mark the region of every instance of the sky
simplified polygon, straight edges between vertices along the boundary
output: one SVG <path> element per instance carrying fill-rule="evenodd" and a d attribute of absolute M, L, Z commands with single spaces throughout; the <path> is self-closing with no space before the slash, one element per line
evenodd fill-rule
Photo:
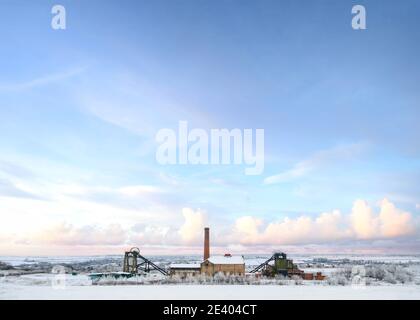
<path fill-rule="evenodd" d="M 135 245 L 147 254 L 202 253 L 203 226 L 211 227 L 211 239 L 213 252 L 252 253 L 270 253 L 274 251 L 334 253 L 420 253 L 420 127 L 418 123 L 420 112 L 420 3 L 416 1 L 287 1 L 254 0 L 60 1 L 66 10 L 66 30 L 53 30 L 51 25 L 53 1 L 2 0 L 0 7 L 0 255 L 69 255 L 118 254 Z M 156 160 L 156 133 L 163 128 L 177 129 L 180 121 L 187 121 L 189 128 L 212 129 L 264 129 L 264 172 L 259 175 L 244 175 L 244 165 L 161 165 Z M 367 13 L 367 30 L 352 30 L 352 10 L 354 4 L 364 5 Z"/>

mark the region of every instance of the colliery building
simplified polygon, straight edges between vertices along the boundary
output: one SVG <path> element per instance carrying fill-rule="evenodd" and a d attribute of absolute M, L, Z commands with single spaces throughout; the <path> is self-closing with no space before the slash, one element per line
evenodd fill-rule
<path fill-rule="evenodd" d="M 213 276 L 217 274 L 244 276 L 245 274 L 245 264 L 243 256 L 232 256 L 231 254 L 227 254 L 220 256 L 210 256 L 210 245 L 209 228 L 204 228 L 204 250 L 203 261 L 198 264 L 170 264 L 170 274 L 184 278 L 191 276 L 202 275 Z M 293 260 L 287 258 L 287 254 L 278 252 L 273 254 L 273 256 L 249 272 L 252 274 L 261 275 L 271 277 L 279 275 L 286 277 L 296 276 L 306 280 L 324 280 L 325 276 L 321 272 L 313 273 L 306 273 L 302 270 L 299 269 L 297 265 L 293 263 Z"/>
<path fill-rule="evenodd" d="M 208 275 L 213 276 L 219 272 L 228 275 L 245 275 L 245 264 L 244 260 L 242 256 L 233 256 L 229 254 L 225 254 L 224 256 L 214 256 L 207 259 L 201 263 L 201 273 Z"/>
<path fill-rule="evenodd" d="M 218 273 L 221 273 L 227 275 L 245 275 L 245 264 L 244 260 L 242 256 L 234 256 L 227 254 L 223 256 L 213 256 L 207 259 L 200 264 L 170 264 L 170 274 L 179 276 L 182 278 L 204 274 L 209 276 L 213 276 Z"/>
<path fill-rule="evenodd" d="M 245 264 L 243 256 L 232 256 L 231 254 L 227 254 L 220 256 L 210 256 L 210 249 L 209 228 L 204 228 L 204 260 L 199 264 L 171 264 L 170 269 L 170 274 L 182 277 L 193 276 L 200 274 L 204 274 L 209 276 L 213 276 L 218 273 L 221 273 L 227 275 L 245 275 Z"/>
<path fill-rule="evenodd" d="M 197 275 L 201 273 L 201 265 L 199 264 L 171 264 L 170 267 L 170 275 L 177 275 L 183 278 Z"/>

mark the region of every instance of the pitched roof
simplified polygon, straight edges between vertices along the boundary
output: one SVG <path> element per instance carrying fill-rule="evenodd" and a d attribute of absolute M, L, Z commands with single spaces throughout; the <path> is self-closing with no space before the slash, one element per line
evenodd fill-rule
<path fill-rule="evenodd" d="M 244 264 L 244 260 L 242 256 L 212 256 L 206 260 L 213 264 Z"/>

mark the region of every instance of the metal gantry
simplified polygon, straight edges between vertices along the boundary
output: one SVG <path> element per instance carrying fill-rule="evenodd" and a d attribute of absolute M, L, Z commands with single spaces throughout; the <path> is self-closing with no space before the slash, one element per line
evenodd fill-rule
<path fill-rule="evenodd" d="M 254 273 L 259 271 L 261 270 L 267 272 L 269 269 L 271 274 L 281 274 L 286 275 L 288 274 L 288 270 L 293 270 L 294 266 L 292 260 L 288 260 L 286 254 L 284 253 L 274 253 L 269 259 L 262 263 L 252 270 L 251 269 L 250 273 Z M 271 265 L 270 262 L 274 262 L 275 263 Z"/>
<path fill-rule="evenodd" d="M 129 251 L 125 252 L 123 270 L 125 272 L 136 274 L 140 271 L 146 272 L 150 272 L 151 270 L 155 270 L 159 272 L 164 275 L 170 275 L 167 271 L 153 263 L 153 262 L 141 255 L 139 248 L 133 247 Z"/>

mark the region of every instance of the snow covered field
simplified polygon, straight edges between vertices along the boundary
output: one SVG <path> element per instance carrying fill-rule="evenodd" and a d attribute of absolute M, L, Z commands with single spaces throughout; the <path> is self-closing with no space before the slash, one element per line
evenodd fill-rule
<path fill-rule="evenodd" d="M 218 285 L 207 286 L 197 285 L 168 285 L 118 286 L 70 286 L 63 289 L 55 289 L 49 286 L 30 286 L 15 285 L 0 288 L 0 299 L 130 299 L 158 300 L 171 299 L 179 299 L 198 300 L 202 299 L 217 300 L 233 299 L 242 300 L 250 299 L 254 300 L 266 299 L 270 300 L 303 299 L 406 299 L 420 299 L 420 286 L 413 285 L 403 286 L 399 285 L 356 288 L 349 286 L 284 286 L 262 285 L 258 286 Z"/>
<path fill-rule="evenodd" d="M 122 256 L 78 257 L 0 257 L 0 299 L 208 299 L 420 299 L 420 256 L 351 256 L 347 255 L 301 256 L 291 256 L 301 269 L 308 271 L 321 271 L 329 277 L 324 281 L 304 281 L 300 279 L 250 279 L 245 281 L 236 279 L 220 277 L 210 282 L 197 279 L 182 280 L 168 278 L 156 273 L 123 280 L 107 279 L 94 284 L 87 275 L 96 272 L 110 272 L 121 271 Z M 164 268 L 172 262 L 183 263 L 194 263 L 201 259 L 197 256 L 148 257 Z M 245 262 L 248 270 L 264 261 L 269 256 L 259 256 L 245 256 Z"/>

